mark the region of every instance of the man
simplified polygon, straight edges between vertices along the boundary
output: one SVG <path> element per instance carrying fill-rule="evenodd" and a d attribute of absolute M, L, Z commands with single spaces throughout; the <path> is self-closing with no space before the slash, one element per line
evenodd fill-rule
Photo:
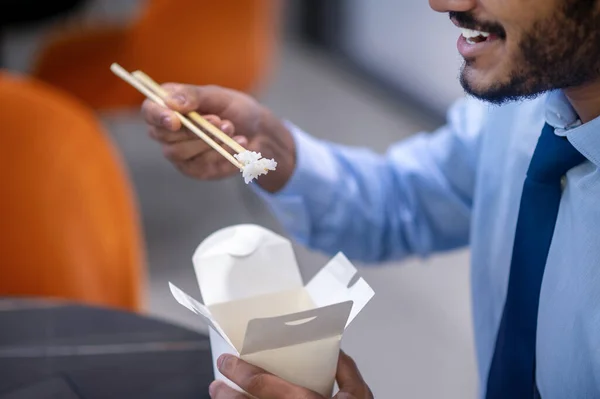
<path fill-rule="evenodd" d="M 279 161 L 278 172 L 259 178 L 257 190 L 296 239 L 310 247 L 330 253 L 341 250 L 353 258 L 372 262 L 399 259 L 411 254 L 424 255 L 470 244 L 472 252 L 472 286 L 474 323 L 481 398 L 600 398 L 600 205 L 600 117 L 600 0 L 429 0 L 433 10 L 449 13 L 452 22 L 464 29 L 457 46 L 465 61 L 460 80 L 470 97 L 457 102 L 449 111 L 447 124 L 432 134 L 421 134 L 391 147 L 385 156 L 315 140 L 290 123 L 281 121 L 252 99 L 241 94 L 215 87 L 170 86 L 172 108 L 216 115 L 209 118 L 243 144 Z M 149 134 L 163 145 L 165 155 L 185 174 L 202 179 L 222 178 L 238 172 L 181 127 L 171 112 L 147 102 L 143 110 L 151 129 Z M 313 397 L 235 359 L 226 360 L 225 375 L 251 389 L 260 398 Z M 369 398 L 367 390 L 344 386 L 342 397 Z M 238 397 L 222 385 L 215 385 L 213 398 Z M 354 374 L 357 387 L 365 386 L 358 373 Z M 341 371 L 347 375 L 354 372 L 341 362 Z"/>

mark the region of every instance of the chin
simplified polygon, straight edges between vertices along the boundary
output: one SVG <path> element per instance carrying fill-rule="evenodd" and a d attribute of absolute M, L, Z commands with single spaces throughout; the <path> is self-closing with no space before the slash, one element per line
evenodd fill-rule
<path fill-rule="evenodd" d="M 497 105 L 502 105 L 508 102 L 518 100 L 520 97 L 511 92 L 510 84 L 502 84 L 508 79 L 496 78 L 486 71 L 482 71 L 467 64 L 462 69 L 460 75 L 460 82 L 465 92 L 469 95 L 483 101 Z"/>
<path fill-rule="evenodd" d="M 478 70 L 467 63 L 462 67 L 460 75 L 460 83 L 464 90 L 469 94 L 476 96 L 482 96 L 491 89 L 490 85 L 486 84 L 486 80 Z"/>
<path fill-rule="evenodd" d="M 498 79 L 493 77 L 491 71 L 485 69 L 477 66 L 474 62 L 466 61 L 461 70 L 460 78 L 461 84 L 465 85 L 477 91 L 484 91 L 498 81 Z"/>

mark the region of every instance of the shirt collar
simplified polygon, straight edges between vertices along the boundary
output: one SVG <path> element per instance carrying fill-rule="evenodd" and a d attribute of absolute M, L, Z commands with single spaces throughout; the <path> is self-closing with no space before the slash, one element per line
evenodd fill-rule
<path fill-rule="evenodd" d="M 560 136 L 566 137 L 579 152 L 596 165 L 600 167 L 600 117 L 597 118 L 587 123 L 583 124 L 563 92 L 560 90 L 549 92 L 546 99 L 545 110 L 545 118 L 547 123 L 555 128 L 555 133 Z"/>

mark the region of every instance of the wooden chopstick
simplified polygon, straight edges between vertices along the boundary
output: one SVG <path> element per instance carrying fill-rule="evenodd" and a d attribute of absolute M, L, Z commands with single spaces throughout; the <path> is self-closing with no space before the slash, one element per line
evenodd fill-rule
<path fill-rule="evenodd" d="M 223 132 L 196 112 L 187 113 L 187 117 L 188 117 L 232 149 L 238 153 L 246 152 L 247 150 L 225 133 Z M 141 81 L 164 100 L 168 97 L 168 93 L 155 81 L 143 72 L 138 70 L 132 73 L 134 77 Z"/>
<path fill-rule="evenodd" d="M 164 107 L 167 107 L 164 100 L 147 87 L 138 79 L 116 63 L 113 63 L 110 68 L 112 72 L 135 88 L 151 100 Z M 211 147 L 218 152 L 239 169 L 243 169 L 243 165 L 238 161 L 226 150 L 213 140 L 205 133 L 179 112 L 175 112 L 176 116 L 179 118 L 183 125 L 207 143 Z"/>

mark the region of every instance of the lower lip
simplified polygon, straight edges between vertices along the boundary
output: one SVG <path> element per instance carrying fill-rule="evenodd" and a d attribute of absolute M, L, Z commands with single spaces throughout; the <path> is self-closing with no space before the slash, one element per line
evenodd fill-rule
<path fill-rule="evenodd" d="M 457 42 L 457 47 L 460 54 L 465 58 L 473 58 L 481 55 L 497 42 L 500 41 L 498 37 L 494 35 L 489 36 L 486 41 L 481 42 L 472 44 L 468 43 L 466 38 L 464 36 L 460 35 Z"/>

